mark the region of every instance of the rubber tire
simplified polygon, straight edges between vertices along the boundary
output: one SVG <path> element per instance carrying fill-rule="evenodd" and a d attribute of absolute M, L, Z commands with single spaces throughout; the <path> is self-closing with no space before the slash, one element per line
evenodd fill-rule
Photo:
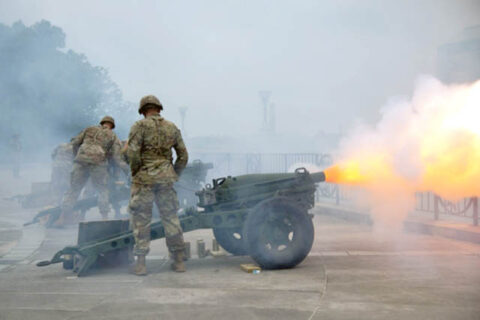
<path fill-rule="evenodd" d="M 228 252 L 234 255 L 239 256 L 248 255 L 248 251 L 245 245 L 245 243 L 242 228 L 213 228 L 213 232 L 218 244 Z M 234 233 L 238 233 L 242 236 L 239 240 L 233 236 Z"/>
<path fill-rule="evenodd" d="M 307 212 L 296 205 L 287 198 L 279 197 L 266 200 L 256 205 L 250 212 L 245 222 L 244 229 L 245 242 L 251 258 L 263 269 L 282 269 L 294 267 L 300 263 L 306 258 L 312 247 L 314 239 L 314 228 L 311 216 Z M 286 210 L 288 216 L 293 228 L 293 236 L 288 245 L 284 250 L 270 250 L 266 244 L 262 244 L 261 239 L 264 233 L 264 226 L 269 215 L 269 209 L 278 210 Z"/>

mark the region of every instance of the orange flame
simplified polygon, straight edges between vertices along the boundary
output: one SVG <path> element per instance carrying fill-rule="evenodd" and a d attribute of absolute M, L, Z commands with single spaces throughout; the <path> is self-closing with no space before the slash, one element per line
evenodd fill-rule
<path fill-rule="evenodd" d="M 326 182 L 335 183 L 340 183 L 352 185 L 360 185 L 364 184 L 368 180 L 365 175 L 361 174 L 360 169 L 358 163 L 351 163 L 347 165 L 341 165 L 343 166 L 337 165 L 333 166 L 325 170 Z"/>

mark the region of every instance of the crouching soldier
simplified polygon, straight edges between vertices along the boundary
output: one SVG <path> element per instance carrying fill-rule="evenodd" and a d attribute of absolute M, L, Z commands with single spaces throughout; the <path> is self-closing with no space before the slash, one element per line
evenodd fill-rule
<path fill-rule="evenodd" d="M 153 201 L 155 201 L 160 213 L 161 220 L 165 230 L 166 244 L 174 260 L 171 268 L 177 272 L 185 272 L 184 259 L 184 242 L 182 229 L 177 215 L 178 207 L 178 200 L 173 185 L 188 162 L 188 154 L 179 129 L 173 124 L 160 116 L 160 112 L 164 108 L 155 96 L 150 95 L 141 98 L 138 112 L 143 115 L 144 119 L 137 121 L 132 127 L 129 135 L 127 153 L 130 164 L 132 177 L 131 196 L 129 205 L 130 221 L 135 241 L 134 252 L 136 263 L 131 271 L 137 275 L 147 275 L 145 258 L 149 251 Z M 173 165 L 172 148 L 176 151 L 176 160 Z"/>
<path fill-rule="evenodd" d="M 128 175 L 129 171 L 128 165 L 124 162 L 120 155 L 119 145 L 115 143 L 118 139 L 113 130 L 115 123 L 113 117 L 105 116 L 101 121 L 99 126 L 88 127 L 78 135 L 72 139 L 71 143 L 75 157 L 70 182 L 70 187 L 63 199 L 61 216 L 53 226 L 60 227 L 67 223 L 71 223 L 73 219 L 73 208 L 79 196 L 89 177 L 97 190 L 98 196 L 98 207 L 103 219 L 107 219 L 109 210 L 108 177 L 108 160 L 111 159 L 120 167 L 124 170 L 125 174 Z"/>

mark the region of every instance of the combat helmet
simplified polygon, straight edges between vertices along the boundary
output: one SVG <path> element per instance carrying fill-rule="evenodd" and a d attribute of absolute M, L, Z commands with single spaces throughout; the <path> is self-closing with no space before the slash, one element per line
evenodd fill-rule
<path fill-rule="evenodd" d="M 162 109 L 163 111 L 163 107 L 158 98 L 153 95 L 146 95 L 148 96 L 144 96 L 140 101 L 139 108 L 138 110 L 139 114 L 143 114 L 147 105 L 154 105 L 159 107 L 161 111 Z"/>
<path fill-rule="evenodd" d="M 113 126 L 112 130 L 114 127 L 115 129 L 115 121 L 113 117 L 109 116 L 104 116 L 100 122 L 100 125 L 102 125 L 106 122 L 108 122 L 112 124 Z"/>

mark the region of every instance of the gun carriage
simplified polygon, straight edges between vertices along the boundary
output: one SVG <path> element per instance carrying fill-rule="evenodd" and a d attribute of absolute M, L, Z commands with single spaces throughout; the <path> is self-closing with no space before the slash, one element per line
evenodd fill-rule
<path fill-rule="evenodd" d="M 219 244 L 227 251 L 234 255 L 250 255 L 263 269 L 291 268 L 303 261 L 311 249 L 314 238 L 314 228 L 311 215 L 307 211 L 314 206 L 314 195 L 317 183 L 325 181 L 325 174 L 321 172 L 310 174 L 305 168 L 299 168 L 293 173 L 269 174 L 255 174 L 215 179 L 196 194 L 199 200 L 196 208 L 191 208 L 179 217 L 184 232 L 202 229 L 211 228 Z M 134 241 L 133 234 L 128 228 L 128 220 L 113 220 L 94 222 L 80 223 L 78 245 L 66 247 L 55 254 L 51 260 L 38 262 L 37 266 L 44 266 L 55 263 L 63 263 L 64 268 L 73 270 L 82 277 L 95 264 L 102 264 L 102 261 L 127 260 L 128 252 L 132 248 Z M 151 240 L 164 238 L 164 230 L 161 220 L 151 224 Z"/>

